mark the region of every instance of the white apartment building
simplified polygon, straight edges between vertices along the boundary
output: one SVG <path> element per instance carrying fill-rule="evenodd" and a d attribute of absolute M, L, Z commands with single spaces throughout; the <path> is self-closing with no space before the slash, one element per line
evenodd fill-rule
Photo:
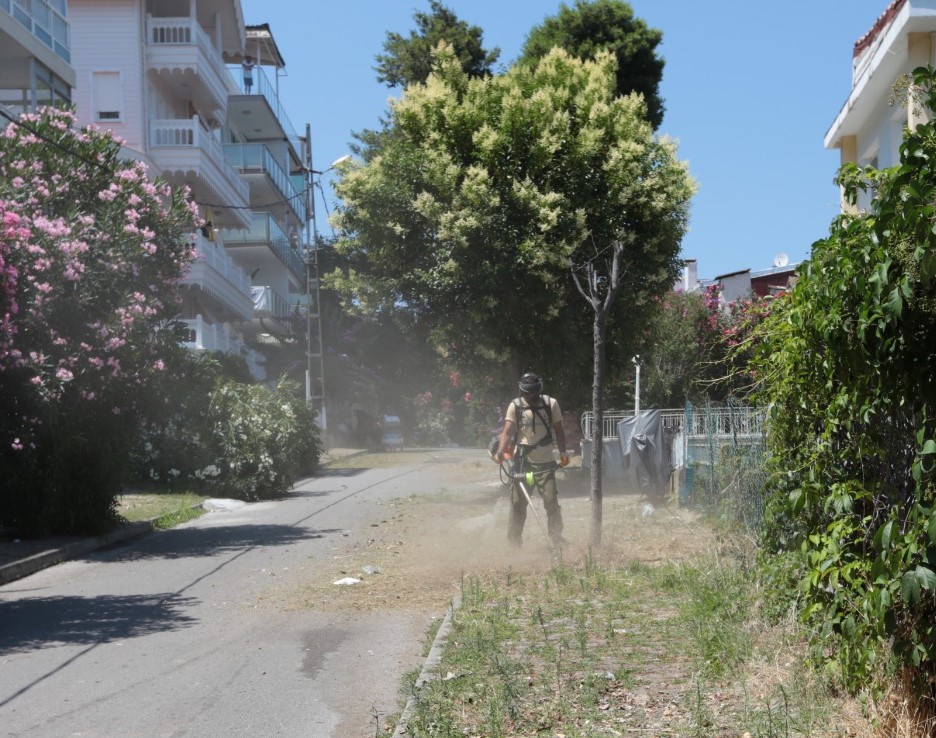
<path fill-rule="evenodd" d="M 917 67 L 936 64 L 936 0 L 895 0 L 889 4 L 870 30 L 855 43 L 853 53 L 852 88 L 847 99 L 825 137 L 824 144 L 827 149 L 840 149 L 842 162 L 884 168 L 898 164 L 904 128 L 918 124 L 921 113 L 911 100 L 894 95 L 895 83 Z M 864 193 L 859 197 L 858 208 L 868 208 L 873 193 Z"/>
<path fill-rule="evenodd" d="M 71 91 L 75 84 L 75 74 L 71 64 L 70 29 L 67 15 L 66 0 L 0 0 L 0 103 L 11 116 L 31 111 L 41 106 L 71 102 Z M 0 126 L 5 127 L 6 121 L 0 121 Z"/>
<path fill-rule="evenodd" d="M 207 224 L 192 236 L 199 255 L 187 279 L 182 317 L 189 329 L 188 346 L 195 350 L 218 351 L 243 357 L 255 378 L 272 381 L 293 365 L 296 378 L 301 378 L 305 336 L 296 336 L 294 316 L 297 302 L 305 305 L 305 265 L 297 250 L 303 246 L 307 217 L 302 144 L 279 101 L 277 85 L 283 62 L 267 26 L 246 27 L 239 0 L 69 0 L 73 63 L 76 77 L 74 97 L 79 123 L 107 127 L 124 141 L 126 155 L 147 162 L 151 174 L 176 186 L 187 185 Z M 241 64 L 249 44 L 256 62 L 251 88 L 245 88 Z"/>

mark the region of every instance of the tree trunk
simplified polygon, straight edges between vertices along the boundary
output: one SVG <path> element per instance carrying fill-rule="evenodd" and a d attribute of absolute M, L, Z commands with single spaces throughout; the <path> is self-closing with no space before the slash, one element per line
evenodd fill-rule
<path fill-rule="evenodd" d="M 603 394 L 606 346 L 606 310 L 596 310 L 594 315 L 593 334 L 593 372 L 592 405 L 593 416 L 591 460 L 591 545 L 595 548 L 601 547 L 602 529 L 602 468 L 603 446 Z"/>

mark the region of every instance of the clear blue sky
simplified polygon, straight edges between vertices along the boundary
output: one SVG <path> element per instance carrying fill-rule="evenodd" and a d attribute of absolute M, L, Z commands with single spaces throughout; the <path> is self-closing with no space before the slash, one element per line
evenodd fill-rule
<path fill-rule="evenodd" d="M 852 47 L 887 7 L 887 0 L 796 0 L 760 3 L 749 0 L 634 0 L 635 13 L 663 32 L 661 52 L 666 62 L 661 89 L 667 110 L 660 132 L 679 140 L 679 151 L 700 187 L 693 203 L 690 230 L 683 243 L 683 257 L 698 259 L 700 277 L 711 277 L 741 269 L 769 269 L 776 254 L 785 252 L 793 263 L 807 257 L 812 243 L 825 235 L 838 209 L 838 192 L 832 181 L 838 165 L 838 152 L 823 149 L 823 138 L 850 91 Z M 352 132 L 376 127 L 390 97 L 400 94 L 376 83 L 375 56 L 382 51 L 387 30 L 407 35 L 414 29 L 413 11 L 429 9 L 428 0 L 241 0 L 247 24 L 269 23 L 286 63 L 287 77 L 281 81 L 281 97 L 292 121 L 299 131 L 311 123 L 315 168 L 322 169 L 347 152 Z M 501 48 L 500 64 L 507 65 L 517 57 L 530 29 L 559 10 L 559 0 L 443 0 L 462 20 L 482 28 L 485 48 Z M 330 211 L 334 199 L 326 183 Z M 319 221 L 325 219 L 318 200 Z"/>

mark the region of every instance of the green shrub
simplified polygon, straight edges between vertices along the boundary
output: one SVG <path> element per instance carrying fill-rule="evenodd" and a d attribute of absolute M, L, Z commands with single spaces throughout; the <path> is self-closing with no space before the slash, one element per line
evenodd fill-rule
<path fill-rule="evenodd" d="M 805 618 L 818 636 L 815 653 L 848 688 L 860 689 L 882 674 L 882 659 L 913 671 L 919 687 L 930 690 L 936 676 L 936 453 L 936 385 L 933 381 L 933 337 L 936 333 L 936 234 L 933 203 L 936 196 L 936 123 L 932 120 L 904 133 L 899 165 L 885 171 L 846 164 L 838 178 L 853 203 L 862 189 L 876 191 L 868 212 L 844 213 L 834 221 L 828 237 L 814 244 L 811 259 L 798 268 L 798 284 L 764 325 L 765 344 L 759 351 L 756 368 L 763 383 L 762 404 L 770 407 L 770 488 L 767 544 L 785 555 L 798 552 Z M 922 105 L 936 112 L 936 71 L 918 68 L 912 77 Z"/>
<path fill-rule="evenodd" d="M 244 500 L 271 499 L 287 493 L 300 474 L 315 468 L 321 451 L 314 413 L 298 398 L 296 384 L 282 379 L 275 389 L 260 385 L 244 385 L 229 381 L 219 382 L 212 394 L 208 414 L 218 454 L 216 464 L 219 470 L 217 482 L 229 494 Z"/>

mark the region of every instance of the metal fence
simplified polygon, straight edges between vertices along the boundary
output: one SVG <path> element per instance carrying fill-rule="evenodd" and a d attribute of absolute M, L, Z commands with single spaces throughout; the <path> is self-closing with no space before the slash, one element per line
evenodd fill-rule
<path fill-rule="evenodd" d="M 687 427 L 693 430 L 685 438 L 685 461 L 679 484 L 679 496 L 682 504 L 691 504 L 716 512 L 720 516 L 741 524 L 748 531 L 757 533 L 763 525 L 766 481 L 766 414 L 763 409 L 736 405 L 732 406 L 692 405 L 687 403 L 685 413 Z"/>
<path fill-rule="evenodd" d="M 663 427 L 675 436 L 670 463 L 673 470 L 673 483 L 680 505 L 701 507 L 733 519 L 752 532 L 759 530 L 763 521 L 766 477 L 765 465 L 766 449 L 765 441 L 766 415 L 765 410 L 735 403 L 696 405 L 688 404 L 683 409 L 665 409 L 661 411 Z M 624 419 L 633 417 L 633 411 L 609 411 L 604 414 L 602 426 L 604 440 L 616 440 L 618 423 Z M 588 411 L 580 418 L 584 439 L 591 439 L 594 427 L 594 415 Z"/>

